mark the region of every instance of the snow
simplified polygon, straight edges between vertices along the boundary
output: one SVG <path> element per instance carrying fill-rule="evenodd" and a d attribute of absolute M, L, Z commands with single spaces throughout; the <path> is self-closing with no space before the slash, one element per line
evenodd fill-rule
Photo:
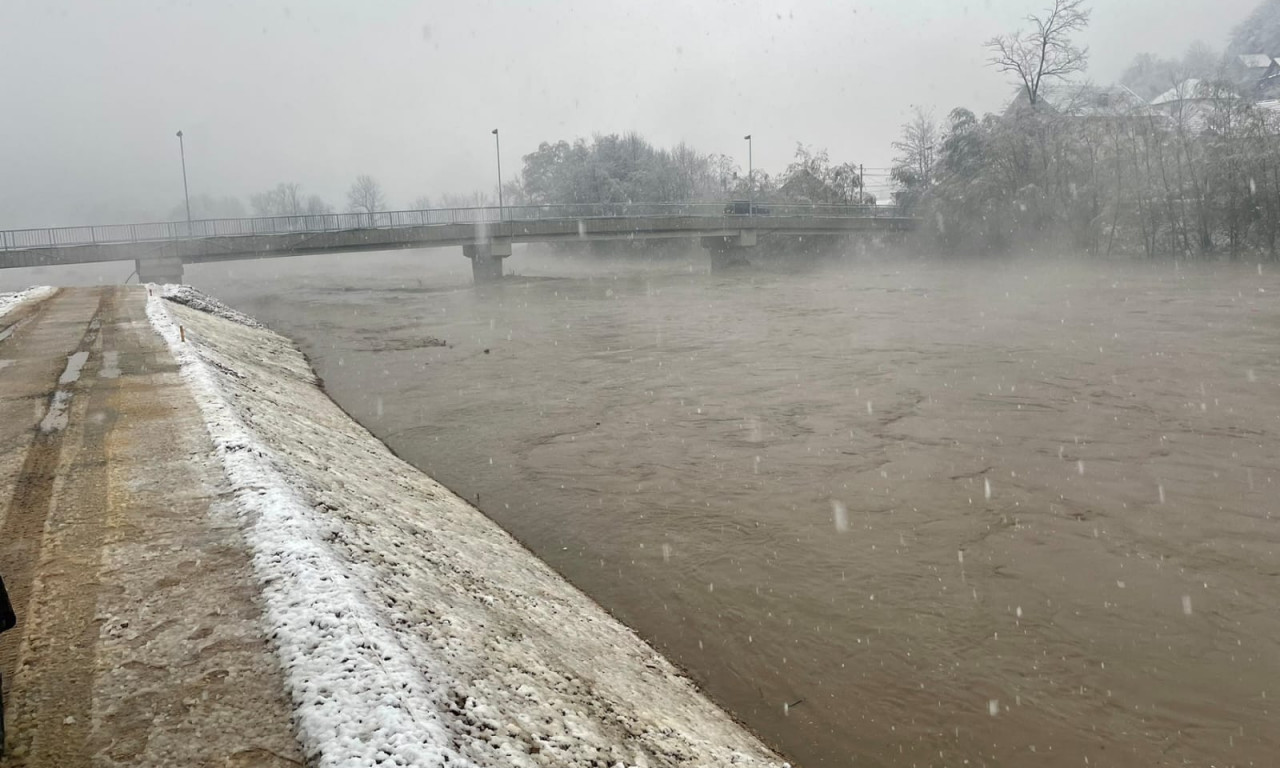
<path fill-rule="evenodd" d="M 31 301 L 43 299 L 54 293 L 57 289 L 47 286 L 39 286 L 15 293 L 0 293 L 0 318 L 19 304 L 25 301 Z"/>
<path fill-rule="evenodd" d="M 158 297 L 151 295 L 147 306 L 148 318 L 168 344 L 195 396 L 239 505 L 267 604 L 268 620 L 292 689 L 303 746 L 312 762 L 325 766 L 374 765 L 390 755 L 393 765 L 433 765 L 449 760 L 466 765 L 448 745 L 428 682 L 371 611 L 350 573 L 325 544 L 320 524 L 277 467 L 277 460 L 247 427 L 194 347 L 180 341 L 177 325 Z"/>
<path fill-rule="evenodd" d="M 68 361 L 66 367 L 61 375 L 59 379 L 59 384 L 62 385 L 73 383 L 79 379 L 83 366 L 87 362 L 89 355 L 89 351 L 79 351 L 68 356 Z"/>
<path fill-rule="evenodd" d="M 1270 67 L 1272 62 L 1272 57 L 1265 54 L 1244 54 L 1237 57 L 1240 64 L 1247 68 L 1260 69 L 1266 69 Z"/>
<path fill-rule="evenodd" d="M 47 410 L 39 425 L 40 430 L 46 434 L 59 431 L 65 428 L 68 422 L 67 410 L 72 396 L 70 391 L 61 389 L 54 392 Z"/>
<path fill-rule="evenodd" d="M 153 326 L 164 337 L 192 391 L 232 489 L 264 595 L 265 612 L 295 705 L 300 740 L 310 763 L 318 766 L 413 765 L 502 766 L 587 765 L 659 766 L 782 765 L 779 759 L 697 691 L 672 665 L 463 500 L 400 460 L 326 398 L 304 358 L 292 343 L 191 290 L 153 289 L 146 308 Z M 162 295 L 169 294 L 187 306 L 167 304 Z"/>
<path fill-rule="evenodd" d="M 227 306 L 219 301 L 187 285 L 177 284 L 169 284 L 160 287 L 161 298 L 225 319 L 244 325 L 257 328 L 264 327 L 253 318 Z"/>

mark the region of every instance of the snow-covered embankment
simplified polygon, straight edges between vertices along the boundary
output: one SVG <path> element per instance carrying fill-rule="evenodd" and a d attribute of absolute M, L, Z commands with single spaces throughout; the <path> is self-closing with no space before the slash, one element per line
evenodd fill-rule
<path fill-rule="evenodd" d="M 238 503 L 266 603 L 266 614 L 294 700 L 301 743 L 317 765 L 632 766 L 780 765 L 780 760 L 703 696 L 672 665 L 464 501 L 396 457 L 330 401 L 293 343 L 185 288 L 173 298 L 189 307 L 150 298 L 147 315 L 168 343 L 197 401 Z"/>
<path fill-rule="evenodd" d="M 57 289 L 47 286 L 33 287 L 23 291 L 14 293 L 0 293 L 0 316 L 3 316 L 22 302 L 40 300 L 54 293 Z"/>

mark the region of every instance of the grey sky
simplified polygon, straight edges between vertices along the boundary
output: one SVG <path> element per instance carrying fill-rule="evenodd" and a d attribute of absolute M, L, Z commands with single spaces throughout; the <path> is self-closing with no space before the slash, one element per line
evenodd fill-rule
<path fill-rule="evenodd" d="M 505 174 L 518 173 L 521 156 L 547 140 L 634 129 L 662 145 L 685 140 L 702 150 L 734 154 L 746 166 L 745 132 L 754 134 L 756 165 L 776 172 L 788 162 L 797 141 L 829 149 L 834 160 L 888 166 L 892 142 L 913 103 L 935 108 L 939 116 L 959 104 L 981 111 L 997 109 L 1011 91 L 1003 78 L 985 65 L 984 39 L 1011 29 L 1046 0 L 863 0 L 836 2 L 705 2 L 698 0 L 409 2 L 396 0 L 280 2 L 6 0 L 0 30 L 0 227 L 21 227 L 156 217 L 182 201 L 176 130 L 184 129 L 192 194 L 247 196 L 282 181 L 296 181 L 341 209 L 352 177 L 367 172 L 382 181 L 392 205 L 402 207 L 418 196 L 493 187 L 493 126 L 502 129 Z M 1217 48 L 1258 0 L 1095 0 L 1092 26 L 1083 41 L 1092 47 L 1092 79 L 1112 80 L 1138 50 L 1176 56 L 1197 39 Z"/>

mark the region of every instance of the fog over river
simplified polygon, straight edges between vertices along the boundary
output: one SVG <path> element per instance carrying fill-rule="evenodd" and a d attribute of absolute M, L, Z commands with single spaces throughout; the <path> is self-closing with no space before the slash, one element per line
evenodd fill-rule
<path fill-rule="evenodd" d="M 517 252 L 507 266 L 521 277 L 472 289 L 468 263 L 453 250 L 296 258 L 188 267 L 189 280 L 298 341 L 335 400 L 402 456 L 467 498 L 690 673 L 716 700 L 800 765 L 1268 765 L 1280 754 L 1280 503 L 1280 273 L 1253 265 L 1189 268 L 1101 263 L 854 261 L 815 270 L 709 275 L 702 255 L 664 263 L 564 261 Z"/>

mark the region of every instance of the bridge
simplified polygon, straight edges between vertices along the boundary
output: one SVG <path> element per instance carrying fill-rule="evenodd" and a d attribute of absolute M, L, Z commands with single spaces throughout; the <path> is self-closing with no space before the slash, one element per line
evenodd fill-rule
<path fill-rule="evenodd" d="M 502 277 L 502 260 L 511 255 L 512 243 L 689 238 L 698 239 L 709 252 L 713 271 L 745 262 L 744 250 L 771 236 L 839 236 L 863 233 L 897 233 L 913 230 L 917 222 L 894 207 L 868 205 L 761 204 L 722 203 L 535 205 L 437 209 L 410 211 L 282 216 L 0 231 L 0 269 L 134 260 L 141 282 L 182 282 L 184 264 L 329 253 L 458 246 L 471 261 L 476 282 L 487 282 Z"/>

